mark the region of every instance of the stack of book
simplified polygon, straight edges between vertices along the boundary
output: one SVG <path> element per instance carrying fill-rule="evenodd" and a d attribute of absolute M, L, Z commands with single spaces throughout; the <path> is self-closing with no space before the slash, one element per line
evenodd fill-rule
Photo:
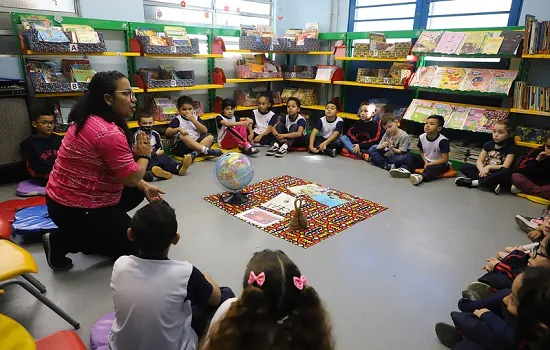
<path fill-rule="evenodd" d="M 136 36 L 142 36 L 149 37 L 149 41 L 150 45 L 157 46 L 168 46 L 168 43 L 164 37 L 164 33 L 159 33 L 155 30 L 153 29 L 139 28 L 141 29 L 136 29 L 135 32 Z"/>
<path fill-rule="evenodd" d="M 359 68 L 356 79 L 357 82 L 375 84 L 400 85 L 405 85 L 406 82 L 411 75 L 413 70 L 413 65 L 406 63 L 393 63 L 390 69 Z"/>
<path fill-rule="evenodd" d="M 101 43 L 97 32 L 91 27 L 87 25 L 72 25 L 62 24 L 63 31 L 65 31 L 70 36 L 72 44 L 73 43 L 92 44 L 96 44 Z"/>
<path fill-rule="evenodd" d="M 444 128 L 480 132 L 491 132 L 496 122 L 502 120 L 507 119 L 509 113 L 508 110 L 496 108 L 471 106 L 450 103 L 444 102 L 414 99 L 409 106 L 403 118 L 407 120 L 418 122 L 423 122 L 431 115 L 441 115 L 445 120 Z"/>
<path fill-rule="evenodd" d="M 86 59 L 76 60 L 63 59 L 61 62 L 57 61 L 52 61 L 30 60 L 27 60 L 27 68 L 29 72 L 37 73 L 41 73 L 43 83 L 68 83 L 72 82 L 85 83 L 89 83 L 93 76 L 95 75 L 96 71 L 91 68 L 90 61 Z"/>
<path fill-rule="evenodd" d="M 546 87 L 538 86 L 533 86 L 529 85 L 525 82 L 518 81 L 515 83 L 514 92 L 513 107 L 519 109 L 529 110 L 550 112 L 550 88 Z"/>
<path fill-rule="evenodd" d="M 451 67 L 426 66 L 419 69 L 414 75 L 410 82 L 410 86 L 424 87 L 463 91 L 474 91 L 503 94 L 507 95 L 517 75 L 517 71 Z"/>
<path fill-rule="evenodd" d="M 534 18 L 536 17 L 530 15 L 526 15 L 525 30 L 525 42 L 523 48 L 523 54 L 549 54 L 550 50 L 550 21 L 544 21 L 540 22 Z"/>
<path fill-rule="evenodd" d="M 359 43 L 354 45 L 353 57 L 357 57 L 366 58 L 370 57 L 387 58 L 406 58 L 410 51 L 412 46 L 412 41 L 393 43 L 387 43 L 385 34 L 381 33 L 369 33 L 369 44 L 363 44 Z"/>
<path fill-rule="evenodd" d="M 421 35 L 412 49 L 413 53 L 436 53 L 453 55 L 464 55 L 483 54 L 492 55 L 496 54 L 507 55 L 514 55 L 523 37 L 523 32 L 505 30 L 503 31 L 490 31 L 462 32 L 440 31 L 423 31 Z"/>
<path fill-rule="evenodd" d="M 187 34 L 186 29 L 182 27 L 170 26 L 164 26 L 164 34 L 168 44 L 172 46 L 191 46 L 191 42 L 189 37 Z"/>

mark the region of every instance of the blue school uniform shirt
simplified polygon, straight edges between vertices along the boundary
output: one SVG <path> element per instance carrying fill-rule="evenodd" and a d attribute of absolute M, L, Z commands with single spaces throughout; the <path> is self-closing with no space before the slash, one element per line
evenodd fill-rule
<path fill-rule="evenodd" d="M 343 130 L 343 119 L 337 116 L 334 121 L 328 121 L 326 116 L 324 116 L 318 120 L 315 126 L 315 129 L 319 130 L 321 135 L 325 139 L 327 139 L 336 131 L 342 134 Z"/>
<path fill-rule="evenodd" d="M 155 153 L 160 149 L 163 148 L 161 139 L 160 135 L 157 131 L 153 130 L 149 133 L 150 139 L 150 143 L 154 154 Z M 133 142 L 133 144 L 136 144 L 137 140 L 137 134 L 142 130 L 137 130 L 139 131 L 135 132 L 132 138 Z"/>

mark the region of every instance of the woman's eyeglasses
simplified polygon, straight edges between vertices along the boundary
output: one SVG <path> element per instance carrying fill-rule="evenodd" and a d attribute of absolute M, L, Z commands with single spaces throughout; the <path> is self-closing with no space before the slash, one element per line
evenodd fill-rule
<path fill-rule="evenodd" d="M 134 98 L 135 98 L 136 94 L 135 93 L 132 89 L 127 89 L 125 90 L 117 90 L 114 92 L 118 92 L 122 94 L 127 97 Z"/>

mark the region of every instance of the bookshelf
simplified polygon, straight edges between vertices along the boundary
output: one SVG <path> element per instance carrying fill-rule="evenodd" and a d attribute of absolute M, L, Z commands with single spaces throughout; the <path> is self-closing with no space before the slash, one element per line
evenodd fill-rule
<path fill-rule="evenodd" d="M 412 86 L 408 88 L 413 91 L 422 92 L 432 92 L 446 94 L 451 94 L 471 96 L 492 97 L 499 97 L 503 98 L 508 97 L 508 94 L 504 94 L 488 92 L 470 91 L 455 90 L 426 87 L 420 87 Z"/>
<path fill-rule="evenodd" d="M 252 79 L 236 78 L 227 78 L 225 82 L 229 84 L 234 83 L 252 83 L 273 82 L 277 82 L 285 80 L 282 78 L 256 78 Z"/>
<path fill-rule="evenodd" d="M 511 107 L 510 112 L 514 113 L 523 114 L 534 115 L 541 116 L 550 117 L 550 112 L 540 111 L 534 110 L 520 109 L 516 108 L 512 108 Z"/>
<path fill-rule="evenodd" d="M 360 87 L 371 88 L 389 89 L 400 90 L 405 90 L 406 88 L 405 86 L 397 85 L 374 84 L 355 82 L 357 81 L 335 81 L 334 83 L 335 85 L 350 86 Z"/>
<path fill-rule="evenodd" d="M 529 142 L 523 142 L 517 135 L 515 138 L 516 145 L 529 148 L 537 148 L 542 146 L 542 144 L 540 144 Z"/>
<path fill-rule="evenodd" d="M 29 50 L 25 50 L 23 55 L 28 56 L 92 56 L 115 57 L 135 57 L 140 56 L 140 53 L 134 52 L 91 52 L 87 53 L 79 52 L 63 52 L 59 53 L 51 52 L 37 52 Z"/>
<path fill-rule="evenodd" d="M 325 84 L 330 84 L 333 82 L 330 80 L 326 80 L 310 79 L 292 78 L 286 78 L 283 80 L 287 81 L 300 82 L 310 83 Z"/>
<path fill-rule="evenodd" d="M 359 61 L 380 62 L 408 62 L 407 58 L 386 58 L 366 57 L 335 57 L 335 61 Z"/>

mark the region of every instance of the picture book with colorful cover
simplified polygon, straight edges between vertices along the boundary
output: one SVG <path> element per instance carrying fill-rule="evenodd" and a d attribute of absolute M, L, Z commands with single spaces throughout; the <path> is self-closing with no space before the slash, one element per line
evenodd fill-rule
<path fill-rule="evenodd" d="M 434 51 L 436 53 L 451 54 L 455 54 L 466 34 L 467 33 L 461 32 L 455 32 L 445 31 L 442 35 Z"/>
<path fill-rule="evenodd" d="M 436 48 L 440 38 L 442 34 L 442 31 L 423 31 L 414 46 L 411 52 L 433 52 Z"/>
<path fill-rule="evenodd" d="M 153 36 L 157 36 L 157 31 L 154 29 L 142 28 L 138 28 L 140 29 L 136 29 L 135 32 L 136 36 L 147 36 L 151 37 Z"/>
<path fill-rule="evenodd" d="M 437 66 L 426 66 L 419 69 L 418 69 L 411 81 L 410 84 L 411 86 L 428 87 L 429 87 L 436 74 Z"/>
<path fill-rule="evenodd" d="M 442 67 L 436 66 L 436 70 L 433 78 L 431 82 L 430 83 L 429 87 L 434 88 L 438 88 L 439 85 L 443 79 L 443 78 L 446 73 L 446 71 L 447 67 Z"/>
<path fill-rule="evenodd" d="M 462 42 L 457 51 L 458 54 L 478 54 L 482 52 L 483 44 L 487 35 L 483 32 L 467 32 Z"/>
<path fill-rule="evenodd" d="M 468 113 L 468 116 L 465 123 L 464 124 L 462 129 L 465 130 L 476 131 L 479 124 L 483 121 L 486 110 L 481 108 L 471 107 Z"/>
<path fill-rule="evenodd" d="M 42 29 L 38 30 L 38 38 L 40 41 L 47 42 L 61 43 L 65 43 L 69 42 L 69 40 L 63 31 L 62 31 L 60 27 L 44 27 L 44 29 Z"/>
<path fill-rule="evenodd" d="M 418 99 L 414 99 L 411 103 L 407 109 L 403 118 L 407 120 L 418 122 L 424 122 L 427 117 L 433 114 L 433 102 Z"/>
<path fill-rule="evenodd" d="M 256 207 L 240 213 L 235 216 L 245 221 L 262 228 L 270 226 L 284 219 L 284 217 L 274 214 L 262 209 Z"/>
<path fill-rule="evenodd" d="M 93 31 L 83 30 L 77 30 L 75 31 L 78 42 L 78 43 L 89 44 L 96 44 L 100 43 L 100 39 L 97 32 Z"/>
<path fill-rule="evenodd" d="M 463 80 L 466 75 L 466 69 L 463 68 L 445 67 L 437 88 L 444 89 L 453 90 L 457 90 L 460 86 Z M 437 79 L 437 73 L 436 76 Z"/>
<path fill-rule="evenodd" d="M 382 33 L 369 33 L 369 51 L 377 51 L 381 50 L 381 46 L 380 44 L 386 43 L 386 35 Z"/>
<path fill-rule="evenodd" d="M 85 83 L 89 83 L 93 77 L 96 73 L 96 71 L 91 68 L 90 64 L 73 64 L 70 69 L 73 77 L 74 81 L 79 82 Z"/>
<path fill-rule="evenodd" d="M 506 30 L 501 32 L 501 36 L 504 38 L 499 50 L 498 54 L 515 54 L 517 50 L 524 35 L 524 32 L 512 31 Z"/>
<path fill-rule="evenodd" d="M 172 99 L 168 98 L 154 98 L 153 101 L 156 106 L 160 108 L 161 108 L 163 114 L 165 115 L 178 114 L 177 106 L 176 105 Z"/>
<path fill-rule="evenodd" d="M 491 70 L 485 69 L 479 69 L 471 68 L 468 72 L 464 78 L 463 82 L 459 88 L 459 90 L 466 91 L 474 91 L 487 92 L 492 76 Z"/>
<path fill-rule="evenodd" d="M 281 193 L 265 203 L 261 204 L 262 207 L 275 211 L 284 215 L 291 213 L 294 209 L 294 203 L 297 198 L 285 193 Z"/>
<path fill-rule="evenodd" d="M 35 26 L 48 27 L 52 25 L 51 19 L 50 21 L 47 16 L 41 15 L 20 15 L 19 17 L 24 29 L 36 29 Z"/>
<path fill-rule="evenodd" d="M 67 77 L 63 73 L 62 68 L 60 62 L 51 61 L 47 61 L 42 63 L 42 74 L 43 78 L 46 83 L 64 83 L 68 81 Z"/>
<path fill-rule="evenodd" d="M 445 103 L 440 103 L 436 102 L 433 104 L 433 108 L 432 113 L 435 114 L 440 115 L 444 117 L 445 123 L 449 119 L 453 111 L 453 107 L 451 104 Z"/>
<path fill-rule="evenodd" d="M 304 189 L 303 188 L 302 192 L 314 200 L 331 208 L 347 203 L 353 198 L 349 198 L 341 193 L 331 189 L 323 187 L 319 187 L 315 189 L 310 188 Z"/>
<path fill-rule="evenodd" d="M 62 24 L 63 31 L 94 31 L 94 30 L 91 26 L 87 25 L 66 24 L 65 24 Z"/>
<path fill-rule="evenodd" d="M 470 108 L 469 107 L 461 106 L 455 106 L 454 109 L 445 125 L 445 128 L 456 129 L 461 130 L 463 127 L 468 117 L 469 110 Z"/>
<path fill-rule="evenodd" d="M 500 48 L 503 42 L 504 38 L 505 37 L 487 37 L 483 45 L 482 52 L 482 54 L 490 54 L 488 55 L 498 54 Z"/>
<path fill-rule="evenodd" d="M 491 70 L 492 76 L 491 81 L 488 88 L 488 92 L 495 93 L 504 94 L 508 94 L 513 83 L 517 76 L 518 71 L 502 70 Z"/>
<path fill-rule="evenodd" d="M 486 123 L 482 125 L 478 125 L 477 130 L 477 131 L 484 132 L 492 132 L 496 123 L 500 121 L 504 120 L 508 118 L 508 112 L 504 110 L 497 110 L 487 109 L 485 115 L 486 119 Z"/>

